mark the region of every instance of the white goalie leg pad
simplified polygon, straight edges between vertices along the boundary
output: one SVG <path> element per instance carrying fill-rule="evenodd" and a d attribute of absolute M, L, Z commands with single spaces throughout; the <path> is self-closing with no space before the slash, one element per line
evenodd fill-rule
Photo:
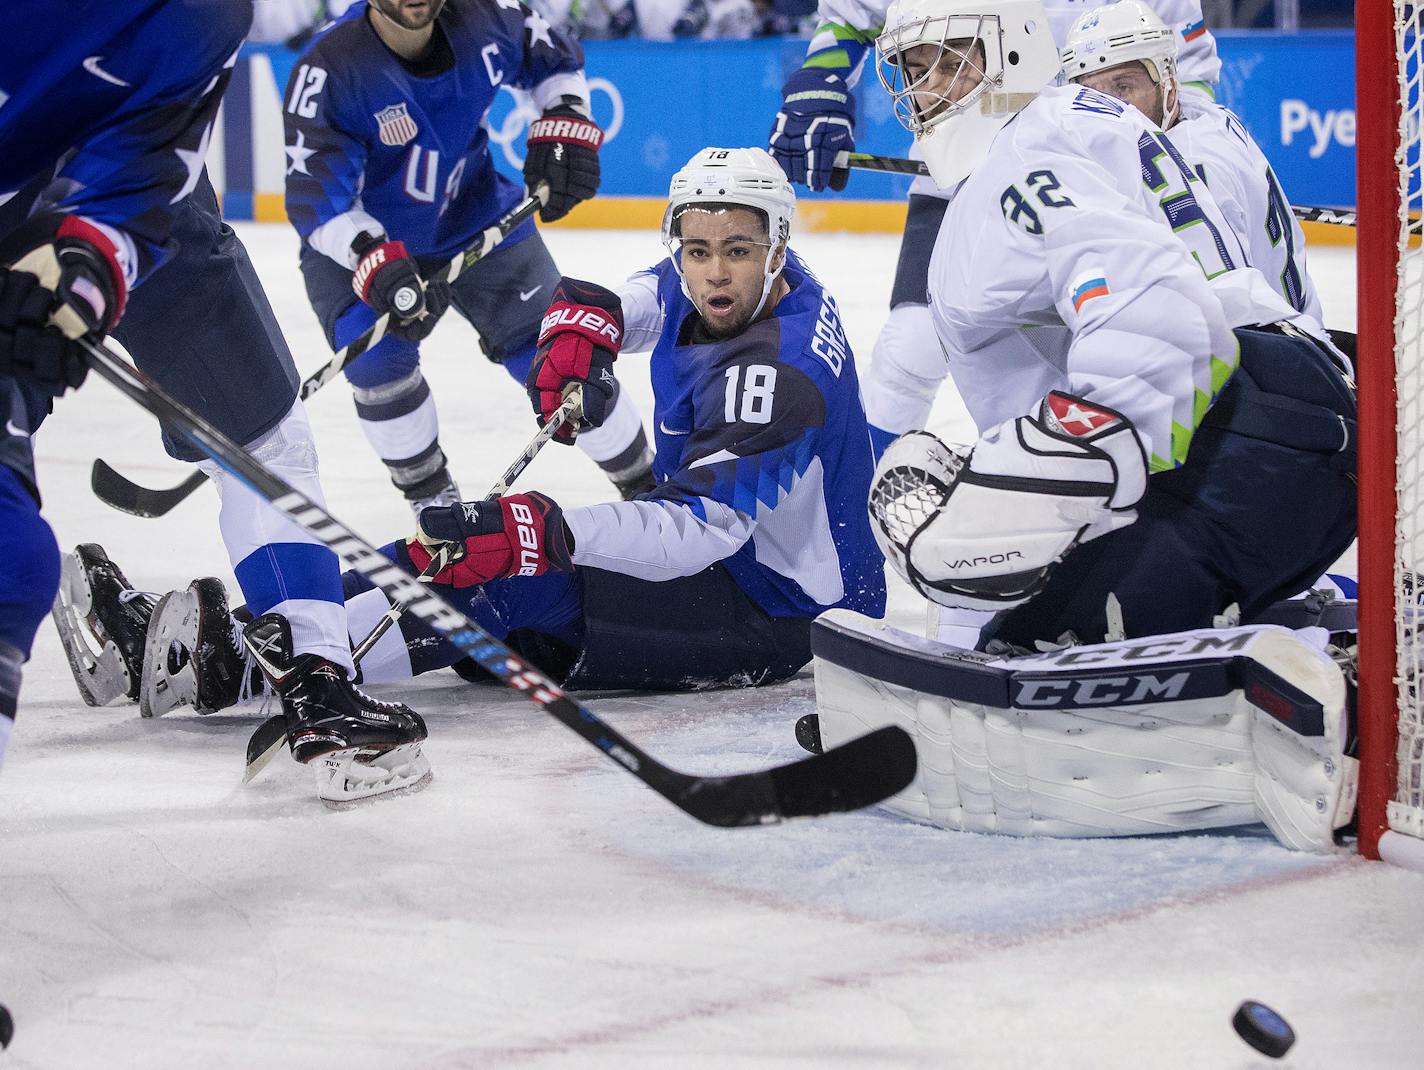
<path fill-rule="evenodd" d="M 1315 637 L 1272 626 L 1205 630 L 1002 659 L 916 637 L 847 611 L 834 610 L 818 618 L 812 632 L 820 737 L 827 749 L 884 724 L 898 724 L 915 738 L 919 764 L 915 782 L 885 805 L 915 819 L 957 830 L 1070 837 L 1134 835 L 1227 827 L 1263 821 L 1286 847 L 1320 852 L 1333 849 L 1333 832 L 1353 812 L 1353 769 L 1344 757 L 1345 679 Z"/>
<path fill-rule="evenodd" d="M 407 794 L 425 787 L 432 778 L 430 763 L 423 754 L 421 742 L 413 742 L 378 752 L 356 747 L 330 752 L 308 763 L 315 773 L 318 797 L 330 807 L 336 809 L 378 795 Z"/>

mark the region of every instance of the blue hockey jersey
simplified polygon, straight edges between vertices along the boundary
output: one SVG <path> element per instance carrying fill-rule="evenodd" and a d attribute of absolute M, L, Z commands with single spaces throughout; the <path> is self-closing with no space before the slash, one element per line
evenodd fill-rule
<path fill-rule="evenodd" d="M 564 515 L 575 540 L 574 562 L 655 580 L 689 575 L 721 560 L 741 588 L 772 617 L 811 617 L 836 605 L 882 617 L 886 598 L 882 556 L 873 540 L 866 505 L 874 462 L 854 364 L 834 300 L 791 251 L 783 275 L 792 288 L 770 315 L 733 338 L 694 343 L 687 330 L 695 313 L 670 259 L 633 278 L 622 292 L 627 350 L 652 346 L 650 369 L 655 397 L 657 489 L 641 499 L 566 510 Z"/>
<path fill-rule="evenodd" d="M 252 21 L 251 0 L 6 0 L 5 11 L 11 30 L 0 38 L 0 200 L 41 175 L 55 175 L 39 203 L 81 215 L 105 229 L 118 248 L 120 262 L 131 286 L 164 259 L 174 208 L 197 184 L 215 116 L 235 55 Z"/>
<path fill-rule="evenodd" d="M 366 3 L 357 3 L 317 37 L 298 60 L 288 86 L 284 109 L 287 145 L 286 209 L 295 228 L 312 247 L 347 267 L 354 267 L 351 241 L 362 231 L 403 241 L 412 254 L 444 259 L 469 245 L 478 233 L 522 199 L 523 190 L 495 170 L 483 121 L 501 85 L 528 91 L 542 109 L 568 94 L 587 100 L 581 46 L 517 0 L 449 0 L 438 17 L 430 62 L 405 62 L 386 47 L 369 22 Z"/>

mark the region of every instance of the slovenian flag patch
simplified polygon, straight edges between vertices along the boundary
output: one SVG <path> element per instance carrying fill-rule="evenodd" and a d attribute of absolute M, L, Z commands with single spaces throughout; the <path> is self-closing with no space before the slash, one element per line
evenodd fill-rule
<path fill-rule="evenodd" d="M 1184 42 L 1189 42 L 1201 37 L 1206 33 L 1206 28 L 1202 19 L 1198 21 L 1188 24 L 1182 29 L 1182 34 Z"/>
<path fill-rule="evenodd" d="M 1071 300 L 1075 311 L 1080 311 L 1083 304 L 1094 298 L 1108 295 L 1110 290 L 1105 277 L 1097 276 L 1083 280 L 1072 289 Z"/>

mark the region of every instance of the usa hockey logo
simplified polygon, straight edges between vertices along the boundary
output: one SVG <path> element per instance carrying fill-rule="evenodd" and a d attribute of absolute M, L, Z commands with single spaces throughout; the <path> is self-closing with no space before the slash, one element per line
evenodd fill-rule
<path fill-rule="evenodd" d="M 389 146 L 398 147 L 405 145 L 415 138 L 419 132 L 416 124 L 409 114 L 406 101 L 383 109 L 373 115 L 379 126 L 379 138 L 382 143 Z"/>

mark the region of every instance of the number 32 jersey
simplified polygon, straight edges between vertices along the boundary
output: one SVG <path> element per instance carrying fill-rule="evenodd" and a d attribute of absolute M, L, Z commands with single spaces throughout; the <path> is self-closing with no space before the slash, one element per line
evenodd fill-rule
<path fill-rule="evenodd" d="M 620 291 L 625 319 L 625 352 L 652 348 L 650 368 L 655 397 L 655 470 L 660 486 L 640 499 L 565 510 L 565 519 L 575 538 L 574 562 L 658 581 L 694 574 L 721 560 L 741 589 L 772 617 L 810 617 L 836 605 L 882 617 L 886 598 L 882 557 L 871 534 L 866 506 L 873 463 L 854 363 L 834 301 L 792 252 L 783 273 L 791 288 L 769 316 L 732 338 L 699 342 L 689 334 L 698 317 L 670 260 L 633 277 Z"/>
<path fill-rule="evenodd" d="M 1288 320 L 1318 337 L 1319 324 L 1290 307 L 1253 267 L 1206 185 L 1166 135 L 1134 108 L 1088 88 L 1072 85 L 1048 88 L 1002 129 L 984 161 L 955 192 L 930 262 L 929 289 L 932 316 L 956 385 L 980 431 L 1029 412 L 1049 390 L 1065 390 L 1118 410 L 1133 420 L 1154 472 L 1182 465 L 1195 429 L 1236 368 L 1239 353 L 1232 327 Z"/>

